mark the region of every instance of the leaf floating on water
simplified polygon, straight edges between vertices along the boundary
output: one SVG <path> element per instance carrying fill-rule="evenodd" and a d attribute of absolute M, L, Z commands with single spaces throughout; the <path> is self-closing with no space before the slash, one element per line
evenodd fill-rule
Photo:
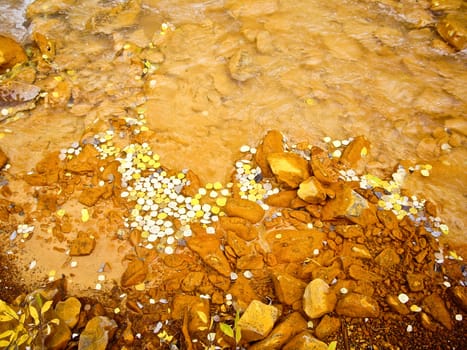
<path fill-rule="evenodd" d="M 0 85 L 0 106 L 11 106 L 19 104 L 33 100 L 38 96 L 40 92 L 40 88 L 38 86 L 30 84 L 13 81 L 8 82 Z"/>

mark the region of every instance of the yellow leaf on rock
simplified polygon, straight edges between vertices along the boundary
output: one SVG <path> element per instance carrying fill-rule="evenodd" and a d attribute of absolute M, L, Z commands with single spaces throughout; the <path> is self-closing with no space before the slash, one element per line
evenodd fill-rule
<path fill-rule="evenodd" d="M 201 311 L 198 311 L 197 314 L 199 317 L 203 322 L 204 323 L 208 323 L 208 321 L 207 317 L 205 313 Z"/>

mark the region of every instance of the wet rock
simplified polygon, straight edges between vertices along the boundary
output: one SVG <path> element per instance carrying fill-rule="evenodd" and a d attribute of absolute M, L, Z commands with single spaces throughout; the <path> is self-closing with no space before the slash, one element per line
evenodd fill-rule
<path fill-rule="evenodd" d="M 81 256 L 90 255 L 93 251 L 95 247 L 96 243 L 95 238 L 90 236 L 87 232 L 79 232 L 76 238 L 71 242 L 69 256 Z"/>
<path fill-rule="evenodd" d="M 311 331 L 307 330 L 298 334 L 289 341 L 282 349 L 285 350 L 327 350 L 328 346 L 326 343 L 322 342 L 314 337 Z"/>
<path fill-rule="evenodd" d="M 305 291 L 303 295 L 303 307 L 304 311 L 310 319 L 318 318 L 324 315 L 333 311 L 336 304 L 337 298 L 334 292 L 330 289 L 328 284 L 324 280 L 320 279 L 315 279 L 306 286 Z"/>
<path fill-rule="evenodd" d="M 465 287 L 461 286 L 456 286 L 449 289 L 450 294 L 456 303 L 457 304 L 466 312 L 467 312 L 467 291 Z"/>
<path fill-rule="evenodd" d="M 200 271 L 193 271 L 188 273 L 186 277 L 182 280 L 181 287 L 182 290 L 186 292 L 191 292 L 196 290 L 196 288 L 200 286 L 205 275 L 205 273 Z"/>
<path fill-rule="evenodd" d="M 233 297 L 234 305 L 236 310 L 245 310 L 248 306 L 253 300 L 258 300 L 259 297 L 251 285 L 250 280 L 246 278 L 241 275 L 231 286 L 231 287 L 228 291 Z"/>
<path fill-rule="evenodd" d="M 256 18 L 259 16 L 264 16 L 276 12 L 279 8 L 279 4 L 277 0 L 260 0 L 253 3 L 249 1 L 244 0 L 236 1 L 228 0 L 225 6 L 230 10 L 232 14 L 235 18 L 240 17 L 252 17 Z"/>
<path fill-rule="evenodd" d="M 302 299 L 307 284 L 301 280 L 296 278 L 291 275 L 276 269 L 272 273 L 272 279 L 274 286 L 275 293 L 281 303 L 291 305 L 298 301 Z"/>
<path fill-rule="evenodd" d="M 278 263 L 297 262 L 301 263 L 308 257 L 312 256 L 315 249 L 322 249 L 322 243 L 326 238 L 326 234 L 316 229 L 306 230 L 280 230 L 276 230 L 266 233 L 265 238 L 278 262 Z"/>
<path fill-rule="evenodd" d="M 341 326 L 341 322 L 339 318 L 328 316 L 330 315 L 325 315 L 321 320 L 315 330 L 315 333 L 316 337 L 323 340 L 338 332 L 339 332 Z"/>
<path fill-rule="evenodd" d="M 256 47 L 258 51 L 259 52 L 263 54 L 270 54 L 274 49 L 271 34 L 267 31 L 261 31 L 257 34 L 256 39 Z"/>
<path fill-rule="evenodd" d="M 385 249 L 374 259 L 381 266 L 385 268 L 389 268 L 400 263 L 400 258 L 395 249 L 389 247 Z"/>
<path fill-rule="evenodd" d="M 334 167 L 332 161 L 329 157 L 327 153 L 323 150 L 317 147 L 312 147 L 311 152 L 311 166 L 314 177 L 322 183 L 327 184 L 335 182 L 339 179 L 339 174 Z"/>
<path fill-rule="evenodd" d="M 344 241 L 341 255 L 343 256 L 356 258 L 363 259 L 372 259 L 372 256 L 368 249 L 364 245 L 355 243 L 350 241 Z"/>
<path fill-rule="evenodd" d="M 450 315 L 448 310 L 444 302 L 438 294 L 434 293 L 423 299 L 422 306 L 423 310 L 430 314 L 434 319 L 440 323 L 445 327 L 450 330 L 452 329 L 452 323 Z"/>
<path fill-rule="evenodd" d="M 135 258 L 129 263 L 125 271 L 121 277 L 121 285 L 124 287 L 129 287 L 135 285 L 144 281 L 147 275 L 148 271 L 147 264 L 143 261 L 137 258 Z"/>
<path fill-rule="evenodd" d="M 438 331 L 440 331 L 440 325 L 430 317 L 427 313 L 423 312 L 421 312 L 420 315 L 420 321 L 423 327 L 428 330 L 433 332 Z"/>
<path fill-rule="evenodd" d="M 457 50 L 462 50 L 467 48 L 467 15 L 459 13 L 452 13 L 449 14 L 437 23 L 436 28 L 441 37 L 447 42 L 451 45 Z"/>
<path fill-rule="evenodd" d="M 55 310 L 59 318 L 64 321 L 67 326 L 71 329 L 77 324 L 79 317 L 81 309 L 81 303 L 76 297 L 70 297 L 65 300 L 57 303 Z"/>
<path fill-rule="evenodd" d="M 37 0 L 30 4 L 27 8 L 26 13 L 26 17 L 29 19 L 41 15 L 51 15 L 56 14 L 59 12 L 68 10 L 70 6 L 76 5 L 76 0 L 61 0 L 57 1 L 43 0 Z"/>
<path fill-rule="evenodd" d="M 431 0 L 430 7 L 431 10 L 436 11 L 454 10 L 459 9 L 462 5 L 462 0 Z"/>
<path fill-rule="evenodd" d="M 86 23 L 86 29 L 91 30 L 97 33 L 112 34 L 120 29 L 132 26 L 136 23 L 139 14 L 141 10 L 141 0 L 130 0 L 120 3 L 116 3 L 116 6 L 110 7 L 105 7 L 92 13 L 92 15 Z"/>
<path fill-rule="evenodd" d="M 17 64 L 23 63 L 27 61 L 27 56 L 23 48 L 14 40 L 10 38 L 0 34 L 0 74 L 4 73 L 8 69 L 12 68 Z"/>
<path fill-rule="evenodd" d="M 22 82 L 16 81 L 9 81 L 0 85 L 0 107 L 15 107 L 13 111 L 17 112 L 21 110 L 25 110 L 34 108 L 35 106 L 34 102 L 38 96 L 41 90 L 38 86 Z M 28 102 L 32 102 L 32 104 L 28 104 Z M 11 116 L 14 113 L 10 113 Z"/>
<path fill-rule="evenodd" d="M 221 249 L 220 250 L 221 243 L 217 237 L 210 235 L 204 234 L 200 234 L 202 235 L 197 235 L 187 240 L 188 247 L 192 250 L 197 253 L 206 264 L 214 269 L 222 275 L 226 277 L 230 277 L 231 268 L 227 259 Z"/>
<path fill-rule="evenodd" d="M 242 239 L 248 241 L 252 240 L 257 238 L 258 232 L 255 226 L 253 226 L 251 222 L 246 219 L 239 217 L 230 217 L 224 216 L 219 218 L 219 222 L 222 228 L 226 231 L 232 231 Z"/>
<path fill-rule="evenodd" d="M 400 302 L 397 296 L 391 295 L 387 295 L 385 300 L 392 310 L 402 315 L 406 315 L 410 313 L 410 311 L 408 307 Z"/>
<path fill-rule="evenodd" d="M 253 300 L 248 306 L 238 322 L 238 326 L 240 327 L 243 339 L 247 341 L 254 341 L 264 339 L 269 334 L 280 314 L 279 310 L 274 305 L 267 305 L 257 300 Z"/>
<path fill-rule="evenodd" d="M 85 328 L 82 332 L 80 336 L 78 346 L 78 350 L 105 350 L 109 341 L 112 337 L 117 328 L 117 325 L 115 321 L 105 316 L 96 316 L 87 323 Z"/>
<path fill-rule="evenodd" d="M 83 174 L 94 171 L 97 167 L 99 153 L 92 144 L 87 144 L 83 146 L 82 151 L 75 157 L 68 161 L 65 167 L 66 170 L 74 173 Z"/>
<path fill-rule="evenodd" d="M 252 253 L 252 249 L 244 240 L 239 237 L 233 232 L 229 231 L 230 232 L 227 232 L 225 236 L 227 245 L 232 248 L 236 256 L 239 257 L 247 255 Z"/>
<path fill-rule="evenodd" d="M 341 267 L 338 261 L 334 261 L 332 265 L 327 267 L 321 266 L 316 266 L 316 267 L 312 269 L 312 274 L 313 278 L 319 278 L 323 280 L 328 284 L 332 282 L 335 278 L 339 278 L 341 277 L 343 273 L 341 269 Z"/>
<path fill-rule="evenodd" d="M 356 293 L 349 293 L 337 302 L 336 310 L 337 314 L 344 316 L 353 317 L 378 317 L 380 313 L 380 309 L 378 304 L 376 300 L 369 296 L 364 295 Z"/>
<path fill-rule="evenodd" d="M 7 164 L 9 159 L 8 158 L 7 156 L 1 148 L 0 149 L 0 170 L 4 168 L 3 167 Z"/>
<path fill-rule="evenodd" d="M 312 176 L 300 183 L 299 188 L 297 192 L 298 197 L 307 202 L 317 204 L 322 203 L 326 198 L 326 190 L 317 179 L 316 177 Z"/>
<path fill-rule="evenodd" d="M 264 261 L 261 255 L 252 254 L 254 255 L 245 255 L 237 259 L 237 263 L 236 265 L 238 270 L 258 270 L 263 268 L 264 266 Z"/>
<path fill-rule="evenodd" d="M 294 312 L 288 316 L 284 321 L 277 325 L 265 339 L 255 343 L 248 348 L 251 350 L 257 350 L 268 349 L 272 350 L 281 349 L 284 344 L 291 338 L 298 333 L 307 329 L 307 322 L 298 312 Z"/>
<path fill-rule="evenodd" d="M 295 199 L 297 195 L 297 191 L 293 190 L 288 190 L 286 191 L 282 191 L 276 194 L 274 194 L 270 196 L 265 199 L 265 203 L 270 206 L 281 207 L 290 207 L 292 200 L 294 200 Z"/>
<path fill-rule="evenodd" d="M 370 209 L 370 205 L 367 200 L 355 191 L 345 183 L 339 183 L 335 191 L 336 195 L 334 199 L 329 200 L 323 208 L 321 212 L 321 216 L 323 220 L 332 220 L 332 219 L 345 217 L 355 223 L 365 227 L 375 223 L 377 219 L 372 206 Z"/>
<path fill-rule="evenodd" d="M 192 334 L 208 329 L 210 321 L 210 304 L 209 300 L 203 299 L 197 296 L 182 295 L 178 295 L 174 298 L 173 305 L 173 311 L 172 316 L 174 319 L 181 320 L 188 316 L 188 331 Z"/>
<path fill-rule="evenodd" d="M 271 170 L 279 182 L 283 183 L 293 189 L 298 187 L 300 183 L 307 179 L 309 176 L 308 163 L 305 159 L 294 153 L 286 152 L 282 152 L 278 153 L 271 153 L 266 157 Z"/>
<path fill-rule="evenodd" d="M 425 288 L 424 283 L 425 276 L 423 274 L 415 273 L 409 273 L 406 275 L 406 279 L 409 287 L 411 291 L 416 292 L 422 291 Z"/>
<path fill-rule="evenodd" d="M 255 202 L 249 200 L 236 198 L 229 198 L 224 208 L 225 213 L 229 216 L 244 218 L 254 224 L 258 222 L 263 218 L 264 214 L 264 210 L 260 205 Z"/>
<path fill-rule="evenodd" d="M 368 154 L 370 150 L 370 142 L 363 136 L 358 136 L 345 148 L 339 160 L 350 168 L 354 169 L 358 168 L 358 164 L 360 160 L 364 159 Z"/>
<path fill-rule="evenodd" d="M 105 194 L 106 190 L 106 188 L 105 187 L 97 186 L 98 187 L 93 187 L 87 188 L 83 190 L 78 198 L 79 203 L 80 203 L 89 207 L 91 207 L 95 205 L 101 197 Z"/>
<path fill-rule="evenodd" d="M 253 55 L 249 50 L 245 49 L 240 49 L 230 58 L 228 67 L 231 77 L 235 80 L 242 82 L 244 82 L 256 76 L 258 69 L 255 65 L 253 59 Z"/>
<path fill-rule="evenodd" d="M 60 350 L 65 349 L 69 342 L 71 338 L 72 334 L 70 328 L 66 324 L 66 323 L 61 320 L 58 324 L 52 324 L 51 331 L 50 335 L 46 337 L 44 346 L 45 345 L 47 349 L 54 350 Z"/>
<path fill-rule="evenodd" d="M 341 236 L 346 239 L 355 238 L 363 236 L 363 230 L 361 226 L 357 225 L 337 225 L 335 228 L 335 232 Z"/>
<path fill-rule="evenodd" d="M 356 264 L 354 264 L 349 267 L 348 273 L 350 277 L 356 280 L 360 280 L 372 282 L 379 282 L 383 280 L 382 276 L 379 275 L 373 272 L 369 271 L 365 269 L 361 266 Z"/>
<path fill-rule="evenodd" d="M 267 178 L 273 176 L 267 160 L 267 156 L 272 153 L 283 152 L 284 148 L 283 140 L 283 136 L 278 130 L 272 130 L 267 132 L 261 144 L 257 147 L 257 151 L 255 155 L 255 160 L 258 165 L 261 169 L 263 176 Z"/>
<path fill-rule="evenodd" d="M 185 176 L 186 180 L 186 185 L 182 187 L 181 194 L 188 197 L 193 197 L 197 194 L 199 189 L 201 186 L 201 182 L 198 176 L 192 170 L 188 170 L 188 171 Z"/>

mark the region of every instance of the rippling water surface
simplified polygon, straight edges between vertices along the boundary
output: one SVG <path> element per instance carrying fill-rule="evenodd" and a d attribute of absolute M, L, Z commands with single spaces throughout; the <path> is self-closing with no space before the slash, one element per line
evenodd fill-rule
<path fill-rule="evenodd" d="M 388 176 L 403 159 L 411 164 L 432 164 L 431 176 L 411 175 L 406 185 L 411 192 L 436 203 L 451 229 L 451 240 L 458 245 L 465 241 L 466 193 L 467 73 L 465 52 L 455 52 L 436 34 L 435 25 L 442 13 L 429 10 L 430 1 L 352 1 L 333 0 L 183 1 L 164 0 L 120 1 L 43 1 L 30 12 L 29 33 L 40 32 L 56 43 L 56 54 L 49 76 L 37 76 L 37 83 L 46 91 L 54 88 L 53 76 L 63 76 L 73 100 L 44 103 L 19 118 L 0 125 L 0 129 L 8 129 L 0 143 L 9 153 L 13 171 L 19 172 L 31 169 L 44 152 L 66 147 L 113 116 L 122 116 L 136 108 L 144 108 L 150 129 L 156 131 L 154 139 L 148 140 L 167 165 L 178 169 L 190 167 L 206 181 L 226 180 L 241 144 L 256 144 L 268 129 L 279 129 L 292 140 L 322 145 L 325 136 L 340 140 L 364 134 L 372 143 L 370 171 Z M 20 24 L 22 8 L 16 1 L 3 1 L 0 7 L 1 29 L 26 43 L 32 39 Z M 137 56 L 142 50 L 155 69 L 142 79 L 138 74 L 141 68 Z"/>

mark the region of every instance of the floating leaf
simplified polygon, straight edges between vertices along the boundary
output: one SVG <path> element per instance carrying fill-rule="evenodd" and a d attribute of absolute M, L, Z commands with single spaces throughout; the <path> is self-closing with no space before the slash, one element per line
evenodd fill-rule
<path fill-rule="evenodd" d="M 50 308 L 53 302 L 54 301 L 50 300 L 46 302 L 45 302 L 41 309 L 41 313 L 42 315 L 46 313 Z"/>
<path fill-rule="evenodd" d="M 36 308 L 31 305 L 29 305 L 29 312 L 31 316 L 34 320 L 34 322 L 36 326 L 39 325 L 40 321 L 38 312 Z"/>
<path fill-rule="evenodd" d="M 332 341 L 328 346 L 328 350 L 336 350 L 337 345 L 337 341 Z"/>
<path fill-rule="evenodd" d="M 232 338 L 234 338 L 234 332 L 231 326 L 225 323 L 220 323 L 219 326 L 220 326 L 220 330 L 226 335 Z"/>

